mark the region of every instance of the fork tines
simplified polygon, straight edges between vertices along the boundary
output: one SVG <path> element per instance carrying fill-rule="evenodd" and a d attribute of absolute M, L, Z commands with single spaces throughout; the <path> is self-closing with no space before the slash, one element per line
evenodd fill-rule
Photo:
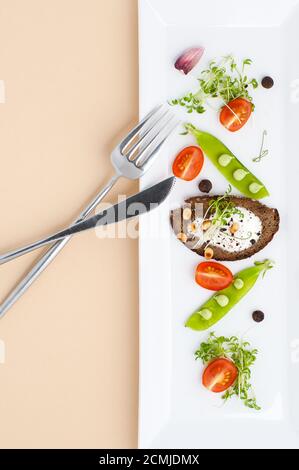
<path fill-rule="evenodd" d="M 171 110 L 166 105 L 159 105 L 153 110 L 134 128 L 123 142 L 120 149 L 122 154 L 138 168 L 145 168 L 151 159 L 160 149 L 163 144 L 178 124 L 178 121 Z"/>

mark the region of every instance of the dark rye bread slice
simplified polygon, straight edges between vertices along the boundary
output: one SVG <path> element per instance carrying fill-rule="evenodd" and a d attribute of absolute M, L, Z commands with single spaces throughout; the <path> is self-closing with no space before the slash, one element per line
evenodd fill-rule
<path fill-rule="evenodd" d="M 213 259 L 220 261 L 234 261 L 244 259 L 252 256 L 264 248 L 273 238 L 275 234 L 279 229 L 280 218 L 277 209 L 270 208 L 256 200 L 243 197 L 234 196 L 230 196 L 225 199 L 231 202 L 238 207 L 243 207 L 253 212 L 262 221 L 262 231 L 261 235 L 255 244 L 244 250 L 239 252 L 229 252 L 217 246 L 211 246 L 214 253 Z M 210 201 L 215 199 L 220 196 L 205 196 L 191 197 L 185 201 L 186 205 L 184 207 L 173 210 L 170 216 L 171 224 L 176 235 L 180 233 L 187 233 L 186 225 L 204 214 L 208 208 Z M 200 256 L 204 256 L 205 243 L 193 249 L 194 241 L 189 236 L 185 245 Z M 186 206 L 190 207 L 192 212 L 191 221 L 187 222 L 183 220 L 183 210 Z"/>

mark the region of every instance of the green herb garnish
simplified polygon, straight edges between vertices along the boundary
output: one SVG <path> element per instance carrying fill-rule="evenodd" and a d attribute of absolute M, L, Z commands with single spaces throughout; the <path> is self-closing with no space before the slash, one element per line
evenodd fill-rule
<path fill-rule="evenodd" d="M 235 215 L 243 216 L 242 211 L 237 208 L 232 202 L 227 200 L 227 197 L 231 194 L 232 188 L 230 184 L 224 195 L 220 196 L 209 203 L 208 209 L 205 215 L 204 214 L 204 219 L 206 219 L 209 212 L 211 212 L 213 216 L 212 223 L 214 225 L 222 226 L 227 225 L 228 220 Z"/>
<path fill-rule="evenodd" d="M 244 59 L 240 68 L 232 55 L 227 55 L 218 64 L 215 60 L 211 61 L 207 69 L 202 71 L 199 80 L 199 90 L 194 93 L 190 92 L 180 98 L 171 100 L 169 104 L 184 106 L 188 113 L 196 112 L 201 114 L 206 110 L 205 106 L 208 99 L 213 98 L 220 98 L 225 105 L 235 98 L 243 97 L 252 103 L 252 98 L 249 93 L 249 86 L 253 89 L 258 88 L 258 83 L 256 79 L 249 79 L 245 72 L 247 66 L 251 65 L 251 59 Z"/>
<path fill-rule="evenodd" d="M 231 360 L 234 363 L 238 370 L 238 376 L 235 383 L 222 395 L 222 399 L 226 401 L 231 397 L 236 396 L 242 400 L 247 407 L 257 410 L 261 409 L 257 404 L 250 381 L 251 377 L 251 366 L 255 363 L 258 351 L 251 348 L 249 343 L 240 339 L 235 336 L 229 337 L 222 336 L 218 337 L 212 332 L 209 336 L 206 342 L 201 343 L 200 347 L 195 353 L 196 360 L 201 359 L 204 365 L 208 364 L 210 361 L 219 357 L 224 357 Z"/>
<path fill-rule="evenodd" d="M 267 132 L 268 131 L 264 130 L 262 136 L 262 141 L 259 154 L 258 157 L 253 158 L 252 161 L 255 162 L 259 162 L 263 159 L 262 158 L 266 157 L 269 153 L 268 149 L 264 149 L 264 145 L 265 137 L 267 136 Z"/>
<path fill-rule="evenodd" d="M 232 188 L 230 184 L 224 195 L 210 201 L 209 206 L 204 215 L 202 220 L 207 220 L 210 216 L 212 225 L 206 232 L 206 235 L 209 239 L 205 246 L 205 249 L 211 245 L 215 237 L 219 232 L 220 229 L 228 225 L 230 219 L 235 215 L 239 215 L 240 217 L 244 217 L 243 212 L 235 206 L 233 202 L 226 200 L 232 190 Z M 234 235 L 234 239 L 244 240 L 250 238 L 253 233 L 249 232 L 247 238 L 240 238 Z M 196 249 L 201 243 L 200 237 L 192 248 L 192 249 Z M 232 238 L 232 235 L 222 233 L 223 236 L 227 236 L 228 238 Z"/>

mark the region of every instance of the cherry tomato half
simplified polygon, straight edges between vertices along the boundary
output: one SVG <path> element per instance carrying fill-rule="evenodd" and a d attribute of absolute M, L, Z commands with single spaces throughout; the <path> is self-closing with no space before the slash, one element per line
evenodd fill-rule
<path fill-rule="evenodd" d="M 173 164 L 173 172 L 175 176 L 184 180 L 190 181 L 197 177 L 201 170 L 203 166 L 204 160 L 204 156 L 202 151 L 199 147 L 195 146 L 190 146 L 182 150 L 177 156 Z"/>
<path fill-rule="evenodd" d="M 202 382 L 204 386 L 210 391 L 216 393 L 222 392 L 226 390 L 233 385 L 238 375 L 238 370 L 234 363 L 228 359 L 224 358 L 217 358 L 208 364 L 203 373 Z"/>
<path fill-rule="evenodd" d="M 210 290 L 217 291 L 224 289 L 232 283 L 233 279 L 233 275 L 229 269 L 225 266 L 219 263 L 207 261 L 199 264 L 196 269 L 195 278 L 196 281 L 200 286 Z"/>
<path fill-rule="evenodd" d="M 245 125 L 249 118 L 252 112 L 252 104 L 247 100 L 243 98 L 236 98 L 228 103 L 221 109 L 220 116 L 220 121 L 222 125 L 232 132 L 238 131 L 240 129 Z"/>

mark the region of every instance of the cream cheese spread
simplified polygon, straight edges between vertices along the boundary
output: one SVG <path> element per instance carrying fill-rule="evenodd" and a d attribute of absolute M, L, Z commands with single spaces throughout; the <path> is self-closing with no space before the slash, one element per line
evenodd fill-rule
<path fill-rule="evenodd" d="M 251 211 L 243 207 L 236 207 L 241 212 L 235 214 L 228 220 L 226 225 L 212 224 L 206 231 L 202 230 L 203 218 L 197 218 L 192 225 L 192 231 L 188 228 L 189 236 L 193 235 L 196 245 L 209 244 L 209 246 L 216 246 L 227 252 L 238 252 L 246 250 L 257 242 L 261 235 L 262 231 L 262 223 L 259 217 L 257 216 Z M 230 230 L 233 224 L 237 224 L 238 229 L 233 235 Z M 213 221 L 213 215 L 208 219 Z"/>

